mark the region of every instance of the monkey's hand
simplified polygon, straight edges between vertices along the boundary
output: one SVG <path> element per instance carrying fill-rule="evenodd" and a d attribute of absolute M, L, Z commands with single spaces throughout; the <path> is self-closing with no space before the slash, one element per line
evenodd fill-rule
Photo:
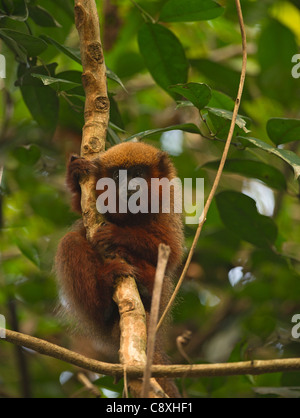
<path fill-rule="evenodd" d="M 80 192 L 80 186 L 79 182 L 85 177 L 91 174 L 96 173 L 97 167 L 95 163 L 84 158 L 80 157 L 76 155 L 72 155 L 69 160 L 67 174 L 67 183 L 72 192 L 77 193 L 75 192 Z"/>
<path fill-rule="evenodd" d="M 115 225 L 105 221 L 101 223 L 101 224 L 92 238 L 91 243 L 93 247 L 97 252 L 105 257 L 110 258 L 114 258 L 116 255 L 117 248 L 115 236 L 117 233 Z"/>

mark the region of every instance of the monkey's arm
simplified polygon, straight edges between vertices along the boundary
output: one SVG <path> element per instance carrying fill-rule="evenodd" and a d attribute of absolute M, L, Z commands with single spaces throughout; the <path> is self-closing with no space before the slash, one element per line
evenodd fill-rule
<path fill-rule="evenodd" d="M 92 162 L 88 160 L 75 155 L 72 155 L 68 163 L 67 170 L 66 182 L 69 188 L 73 194 L 72 201 L 72 208 L 77 212 L 81 213 L 81 193 L 80 180 L 84 177 L 92 174 L 96 174 L 99 169 L 96 161 Z"/>
<path fill-rule="evenodd" d="M 106 223 L 100 227 L 96 233 L 93 241 L 94 241 L 95 248 L 108 248 L 110 252 L 117 252 L 120 256 L 124 256 L 127 259 L 126 254 L 130 255 L 135 253 L 135 258 L 145 260 L 156 266 L 157 261 L 158 247 L 160 243 L 163 243 L 170 246 L 171 250 L 169 261 L 169 265 L 174 265 L 178 266 L 181 260 L 182 247 L 176 240 L 173 233 L 163 225 L 157 223 L 142 227 L 132 225 L 122 226 L 111 223 Z"/>
<path fill-rule="evenodd" d="M 60 242 L 56 258 L 56 268 L 63 292 L 68 302 L 85 315 L 101 326 L 109 317 L 111 313 L 113 304 L 112 299 L 114 280 L 115 277 L 119 276 L 134 275 L 134 269 L 123 261 L 117 258 L 103 260 L 100 255 L 96 252 L 86 239 L 83 231 L 74 231 L 67 234 Z"/>

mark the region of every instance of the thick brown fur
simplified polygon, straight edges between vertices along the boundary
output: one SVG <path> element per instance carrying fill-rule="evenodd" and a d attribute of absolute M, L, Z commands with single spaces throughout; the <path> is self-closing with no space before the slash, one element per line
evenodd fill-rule
<path fill-rule="evenodd" d="M 139 214 L 106 213 L 105 222 L 98 230 L 91 242 L 87 241 L 85 228 L 80 220 L 62 240 L 59 245 L 56 258 L 56 270 L 64 301 L 73 316 L 100 344 L 106 360 L 118 361 L 119 337 L 119 317 L 118 310 L 112 299 L 115 277 L 132 275 L 136 278 L 139 290 L 148 316 L 150 310 L 152 293 L 157 261 L 159 243 L 169 244 L 171 251 L 162 293 L 161 312 L 163 311 L 173 290 L 173 277 L 181 262 L 183 247 L 183 237 L 181 215 L 176 213 L 172 209 L 171 213 Z M 176 172 L 167 154 L 149 145 L 138 143 L 123 143 L 111 148 L 100 156 L 98 160 L 91 162 L 79 157 L 71 157 L 68 167 L 67 183 L 73 194 L 72 206 L 74 210 L 81 212 L 80 201 L 81 195 L 79 180 L 85 175 L 94 175 L 95 181 L 105 177 L 112 178 L 116 170 L 124 169 L 130 172 L 138 167 L 149 185 L 151 178 L 161 178 L 166 177 L 170 180 L 176 177 Z M 166 357 L 161 350 L 163 332 L 159 333 L 155 357 L 155 363 L 166 362 Z M 178 395 L 175 386 L 165 379 L 162 383 L 171 397 Z"/>

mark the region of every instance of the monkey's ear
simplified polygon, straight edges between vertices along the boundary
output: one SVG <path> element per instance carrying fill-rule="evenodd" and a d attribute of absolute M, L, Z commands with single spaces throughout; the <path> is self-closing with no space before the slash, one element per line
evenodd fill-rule
<path fill-rule="evenodd" d="M 158 154 L 158 168 L 160 175 L 160 177 L 168 177 L 171 175 L 175 175 L 173 167 L 173 165 L 167 152 L 161 151 Z"/>

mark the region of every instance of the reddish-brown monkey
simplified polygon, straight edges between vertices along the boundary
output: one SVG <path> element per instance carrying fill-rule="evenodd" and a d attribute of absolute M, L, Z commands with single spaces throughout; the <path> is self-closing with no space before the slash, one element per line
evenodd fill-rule
<path fill-rule="evenodd" d="M 161 304 L 161 313 L 165 307 L 173 289 L 173 276 L 181 262 L 183 247 L 183 237 L 181 215 L 174 212 L 171 198 L 171 213 L 161 213 L 161 191 L 159 195 L 159 213 L 150 213 L 151 178 L 166 178 L 170 180 L 176 178 L 176 172 L 167 154 L 149 145 L 141 143 L 123 143 L 109 149 L 93 162 L 75 156 L 71 157 L 68 167 L 67 183 L 73 194 L 73 209 L 81 212 L 80 202 L 81 194 L 79 182 L 83 176 L 93 175 L 96 181 L 102 178 L 112 178 L 118 186 L 119 178 L 119 170 L 127 170 L 128 181 L 135 178 L 144 178 L 148 183 L 149 213 L 119 213 L 117 204 L 117 213 L 105 213 L 105 223 L 101 225 L 91 242 L 87 241 L 86 234 L 82 221 L 78 222 L 71 231 L 60 242 L 56 258 L 56 270 L 64 302 L 72 315 L 82 326 L 100 344 L 105 360 L 118 361 L 119 337 L 119 316 L 117 307 L 112 299 L 115 277 L 134 275 L 148 316 L 150 310 L 152 293 L 157 261 L 159 243 L 169 244 L 171 251 L 164 282 Z M 161 333 L 160 332 L 154 362 L 159 363 L 166 361 L 160 347 Z M 164 385 L 170 396 L 176 396 L 176 390 L 168 383 Z M 127 200 L 132 195 L 128 191 Z"/>

